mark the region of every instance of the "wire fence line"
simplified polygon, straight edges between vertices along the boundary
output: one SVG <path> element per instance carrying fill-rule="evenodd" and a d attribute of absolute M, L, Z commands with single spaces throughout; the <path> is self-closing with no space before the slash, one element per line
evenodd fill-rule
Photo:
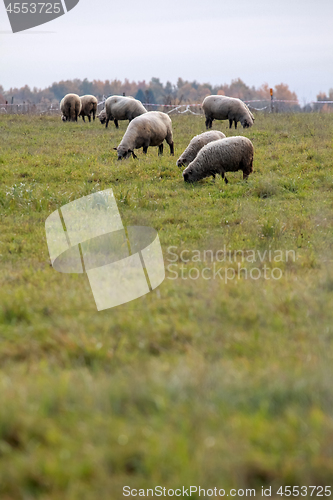
<path fill-rule="evenodd" d="M 290 100 L 266 99 L 268 100 L 244 100 L 250 109 L 259 112 L 269 113 L 272 112 L 320 112 L 325 105 L 325 110 L 333 111 L 333 101 L 312 101 L 303 106 L 299 105 L 298 101 Z M 11 114 L 52 115 L 60 115 L 61 113 L 59 105 L 52 105 L 45 103 L 30 104 L 26 102 L 18 104 L 0 104 L 0 114 Z M 163 111 L 167 113 L 203 115 L 203 111 L 200 103 L 168 104 L 142 103 L 148 111 L 156 110 Z M 98 114 L 104 108 L 105 102 L 103 98 L 98 104 Z"/>
<path fill-rule="evenodd" d="M 57 106 L 53 106 L 49 104 L 41 103 L 36 104 L 24 103 L 19 104 L 0 104 L 0 114 L 32 114 L 41 115 L 45 114 L 49 115 L 56 114 L 61 114 L 59 105 Z"/>

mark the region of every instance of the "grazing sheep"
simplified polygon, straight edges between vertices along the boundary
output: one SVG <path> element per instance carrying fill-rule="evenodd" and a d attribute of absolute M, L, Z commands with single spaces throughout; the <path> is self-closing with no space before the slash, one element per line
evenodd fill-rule
<path fill-rule="evenodd" d="M 127 158 L 132 154 L 133 158 L 137 158 L 134 152 L 135 149 L 143 148 L 143 152 L 146 154 L 149 146 L 159 146 L 159 154 L 163 154 L 163 142 L 165 139 L 170 147 L 170 154 L 174 155 L 174 147 L 172 131 L 172 123 L 170 117 L 165 113 L 156 111 L 152 111 L 141 115 L 133 119 L 128 126 L 126 131 L 119 145 L 116 149 L 118 153 L 118 159 Z"/>
<path fill-rule="evenodd" d="M 217 95 L 206 96 L 203 102 L 202 106 L 206 119 L 205 125 L 207 129 L 212 127 L 212 123 L 214 119 L 223 120 L 229 120 L 229 128 L 232 129 L 232 123 L 234 122 L 236 130 L 238 120 L 245 129 L 252 126 L 254 122 L 254 117 L 247 106 L 240 99 Z"/>
<path fill-rule="evenodd" d="M 107 129 L 110 120 L 114 121 L 116 128 L 118 128 L 118 120 L 129 120 L 130 123 L 134 118 L 143 114 L 148 112 L 147 111 L 142 104 L 141 101 L 137 100 L 132 97 L 116 96 L 110 96 L 105 102 L 105 106 L 106 116 L 105 125 Z"/>
<path fill-rule="evenodd" d="M 209 131 L 196 136 L 190 141 L 188 146 L 182 154 L 177 161 L 177 167 L 186 166 L 193 161 L 202 147 L 211 142 L 217 140 L 222 139 L 226 137 L 222 132 L 218 131 Z"/>
<path fill-rule="evenodd" d="M 81 115 L 83 120 L 85 123 L 85 116 L 87 116 L 89 121 L 90 123 L 91 121 L 91 113 L 93 116 L 93 120 L 95 120 L 98 102 L 96 98 L 97 97 L 95 97 L 91 95 L 85 95 L 80 97 L 82 108 L 80 113 L 80 117 Z"/>
<path fill-rule="evenodd" d="M 64 121 L 76 121 L 81 111 L 82 104 L 80 98 L 77 94 L 68 94 L 60 101 L 60 109 L 62 113 L 61 119 Z"/>
<path fill-rule="evenodd" d="M 246 179 L 253 170 L 253 154 L 254 154 L 252 142 L 248 138 L 241 136 L 235 136 L 211 142 L 202 148 L 194 160 L 184 169 L 183 173 L 184 181 L 189 182 L 197 181 L 211 175 L 215 178 L 215 174 L 219 173 L 223 179 L 226 172 L 234 172 L 239 170 L 243 170 L 243 179 Z M 227 177 L 224 182 L 228 183 Z"/>
<path fill-rule="evenodd" d="M 255 119 L 255 118 L 253 114 L 246 103 L 243 104 L 247 107 L 246 108 L 248 111 L 254 123 Z"/>
<path fill-rule="evenodd" d="M 105 124 L 106 120 L 106 111 L 104 107 L 102 111 L 101 109 L 101 112 L 96 116 L 99 118 L 100 122 L 102 125 Z"/>

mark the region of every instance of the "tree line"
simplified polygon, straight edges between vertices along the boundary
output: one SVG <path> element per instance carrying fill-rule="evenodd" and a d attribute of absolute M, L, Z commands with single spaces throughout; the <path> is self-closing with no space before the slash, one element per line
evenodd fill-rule
<path fill-rule="evenodd" d="M 5 90 L 0 84 L 0 93 L 10 104 L 12 99 L 17 103 L 23 101 L 37 104 L 41 102 L 56 104 L 68 93 L 75 93 L 79 95 L 91 94 L 102 99 L 103 96 L 116 95 L 130 95 L 144 102 L 155 104 L 173 104 L 200 103 L 208 95 L 215 94 L 226 95 L 244 100 L 259 99 L 270 99 L 269 88 L 268 84 L 263 84 L 260 88 L 250 87 L 243 82 L 240 78 L 232 80 L 231 84 L 216 85 L 216 86 L 206 83 L 191 82 L 178 77 L 177 84 L 172 84 L 169 80 L 164 85 L 159 78 L 154 77 L 148 83 L 144 80 L 136 82 L 126 79 L 122 81 L 117 79 L 104 81 L 98 80 L 89 81 L 86 77 L 83 81 L 78 79 L 56 82 L 44 89 L 31 88 L 27 85 L 20 88 L 12 88 Z M 297 100 L 296 94 L 290 91 L 288 85 L 282 83 L 274 87 L 274 95 L 275 99 Z"/>
<path fill-rule="evenodd" d="M 164 84 L 154 76 L 149 82 L 143 81 L 134 82 L 127 79 L 123 81 L 117 79 L 111 80 L 97 80 L 89 81 L 87 78 L 83 79 L 63 80 L 59 82 L 55 82 L 47 88 L 41 89 L 35 87 L 31 89 L 28 85 L 18 88 L 12 88 L 5 90 L 0 84 L 0 104 L 9 103 L 18 104 L 24 102 L 30 104 L 44 103 L 50 105 L 57 105 L 64 95 L 71 93 L 75 93 L 79 95 L 92 94 L 100 100 L 110 95 L 131 95 L 144 103 L 155 104 L 178 104 L 201 103 L 205 96 L 215 94 L 236 97 L 246 101 L 251 100 L 270 100 L 270 87 L 266 82 L 258 88 L 248 86 L 239 78 L 232 80 L 230 84 L 213 85 L 209 83 L 199 83 L 195 80 L 190 82 L 179 77 L 175 85 L 169 81 Z M 295 101 L 294 105 L 298 107 L 298 98 L 295 92 L 292 92 L 287 84 L 282 83 L 273 86 L 274 99 L 281 100 Z M 316 100 L 333 100 L 333 89 L 330 89 L 328 96 L 320 91 Z"/>

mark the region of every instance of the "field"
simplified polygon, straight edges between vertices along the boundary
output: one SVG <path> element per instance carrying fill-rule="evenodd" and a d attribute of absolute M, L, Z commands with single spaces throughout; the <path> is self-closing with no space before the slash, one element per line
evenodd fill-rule
<path fill-rule="evenodd" d="M 240 172 L 228 174 L 228 185 L 218 176 L 187 186 L 175 162 L 192 136 L 205 130 L 203 116 L 172 116 L 176 157 L 171 157 L 166 145 L 163 157 L 157 157 L 157 148 L 149 148 L 147 157 L 138 151 L 138 158 L 118 162 L 115 150 L 126 128 L 124 121 L 117 131 L 111 122 L 107 131 L 98 123 L 62 123 L 59 117 L 0 116 L 0 272 L 0 499 L 82 500 L 123 498 L 123 486 L 145 490 L 159 485 L 168 489 L 196 486 L 221 489 L 257 489 L 272 487 L 272 498 L 283 498 L 276 494 L 280 486 L 331 486 L 333 474 L 333 230 L 333 114 L 257 115 L 253 128 L 227 131 L 227 122 L 214 122 L 213 127 L 231 135 L 249 136 L 255 147 L 254 172 L 245 183 Z M 112 187 L 125 225 L 148 225 L 158 230 L 166 265 L 166 279 L 156 290 L 136 300 L 98 313 L 86 275 L 57 273 L 50 265 L 44 227 L 46 218 L 59 207 L 79 197 Z"/>

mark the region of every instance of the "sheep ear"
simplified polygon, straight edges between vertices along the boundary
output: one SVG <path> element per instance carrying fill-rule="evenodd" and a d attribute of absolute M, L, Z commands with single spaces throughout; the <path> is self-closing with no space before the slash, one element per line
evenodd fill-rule
<path fill-rule="evenodd" d="M 114 148 L 112 149 L 117 151 L 117 148 L 116 147 L 112 147 Z"/>

